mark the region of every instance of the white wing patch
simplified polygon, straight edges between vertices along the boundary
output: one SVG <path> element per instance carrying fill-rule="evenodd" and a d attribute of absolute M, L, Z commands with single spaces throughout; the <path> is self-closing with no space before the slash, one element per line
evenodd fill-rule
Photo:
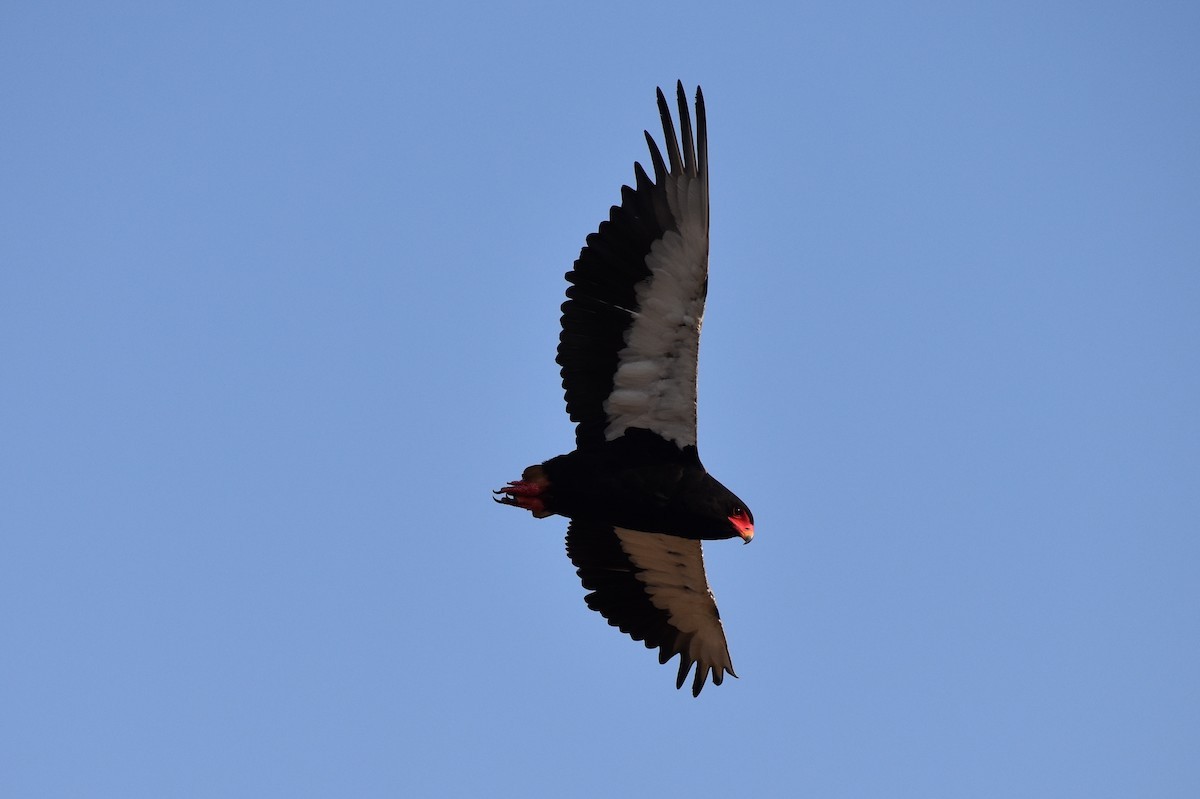
<path fill-rule="evenodd" d="M 696 685 L 701 685 L 710 671 L 713 677 L 713 683 L 719 685 L 725 672 L 734 673 L 715 601 L 706 579 L 700 542 L 673 536 L 614 528 L 624 551 L 638 570 L 636 576 L 643 584 L 652 604 L 668 614 L 671 625 L 681 632 L 680 650 L 685 663 L 696 662 Z M 681 680 L 686 671 L 681 665 Z"/>
<path fill-rule="evenodd" d="M 645 260 L 652 276 L 636 286 L 638 308 L 626 333 L 625 346 L 619 353 L 613 391 L 604 404 L 608 420 L 606 440 L 618 439 L 629 427 L 643 427 L 682 447 L 696 444 L 696 374 L 699 342 L 705 302 L 708 259 L 708 196 L 707 175 L 696 177 L 671 173 L 666 179 L 667 200 L 678 230 L 669 230 L 653 244 Z"/>

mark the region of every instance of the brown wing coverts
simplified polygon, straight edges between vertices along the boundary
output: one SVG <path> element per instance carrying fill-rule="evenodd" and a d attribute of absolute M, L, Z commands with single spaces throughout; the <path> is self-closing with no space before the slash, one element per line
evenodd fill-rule
<path fill-rule="evenodd" d="M 618 354 L 625 344 L 624 337 L 637 309 L 636 285 L 652 276 L 645 259 L 655 241 L 677 226 L 665 193 L 664 182 L 669 169 L 650 133 L 645 132 L 656 180 L 652 182 L 639 162 L 635 164 L 635 187 L 621 186 L 621 205 L 611 207 L 609 220 L 601 223 L 597 232 L 589 235 L 571 272 L 566 273 L 568 300 L 562 305 L 561 330 L 557 359 L 560 366 L 568 414 L 576 424 L 576 445 L 581 448 L 602 443 L 608 422 L 603 404 L 613 390 L 613 376 L 618 366 Z M 671 171 L 696 168 L 691 122 L 681 82 L 677 90 L 684 144 L 682 160 L 667 100 L 659 89 L 658 99 Z M 703 97 L 697 92 L 697 124 L 700 135 L 700 169 L 707 161 Z"/>

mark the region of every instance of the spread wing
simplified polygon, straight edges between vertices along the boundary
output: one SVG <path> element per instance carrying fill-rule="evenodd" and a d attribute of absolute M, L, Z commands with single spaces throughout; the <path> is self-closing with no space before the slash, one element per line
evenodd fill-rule
<path fill-rule="evenodd" d="M 576 424 L 577 447 L 584 448 L 618 438 L 628 427 L 643 427 L 682 447 L 696 444 L 696 371 L 699 339 L 707 288 L 709 219 L 709 198 L 706 125 L 703 96 L 697 88 L 695 139 L 682 83 L 676 86 L 683 143 L 677 138 L 669 107 L 661 89 L 657 95 L 667 155 L 666 162 L 651 135 L 646 133 L 654 175 L 653 183 L 639 163 L 635 163 L 635 187 L 622 186 L 620 206 L 612 206 L 609 218 L 590 236 L 567 278 L 570 283 L 562 310 L 562 328 L 558 352 L 568 413 Z"/>
<path fill-rule="evenodd" d="M 721 685 L 725 672 L 735 676 L 715 601 L 706 579 L 700 541 L 671 536 L 633 531 L 601 523 L 573 520 L 568 528 L 567 549 L 585 588 L 592 592 L 584 597 L 589 607 L 601 613 L 611 624 L 652 649 L 659 648 L 659 662 L 664 664 L 678 653 L 680 660 L 676 685 L 681 688 L 694 663 L 696 668 L 691 691 L 697 697 L 711 672 L 714 685 Z"/>

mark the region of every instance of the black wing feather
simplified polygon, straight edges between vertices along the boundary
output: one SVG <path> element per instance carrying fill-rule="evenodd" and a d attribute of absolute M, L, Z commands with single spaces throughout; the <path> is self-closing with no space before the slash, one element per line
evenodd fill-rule
<path fill-rule="evenodd" d="M 657 94 L 670 169 L 650 132 L 645 133 L 655 177 L 652 181 L 640 163 L 634 163 L 635 187 L 621 186 L 621 204 L 611 207 L 608 221 L 602 222 L 596 233 L 589 235 L 571 272 L 567 272 L 567 300 L 562 306 L 561 331 L 557 359 L 561 372 L 568 414 L 576 424 L 576 444 L 580 449 L 603 443 L 608 420 L 603 403 L 613 391 L 613 376 L 618 366 L 618 354 L 625 344 L 625 335 L 638 310 L 636 286 L 652 276 L 645 260 L 652 247 L 667 231 L 679 229 L 667 196 L 668 174 L 686 169 L 695 174 L 696 156 L 686 98 L 681 84 L 677 85 L 684 140 L 682 156 L 667 101 L 660 89 Z M 705 164 L 703 97 L 697 92 L 697 125 L 701 134 L 699 164 Z"/>
<path fill-rule="evenodd" d="M 576 567 L 584 588 L 591 592 L 584 597 L 588 607 L 600 613 L 610 624 L 651 649 L 659 649 L 658 659 L 663 665 L 678 654 L 677 688 L 681 687 L 695 664 L 692 693 L 698 695 L 711 672 L 714 685 L 722 684 L 725 672 L 735 676 L 716 606 L 704 575 L 699 542 L 673 537 L 624 530 L 619 532 L 610 524 L 573 520 L 567 532 L 567 553 Z"/>

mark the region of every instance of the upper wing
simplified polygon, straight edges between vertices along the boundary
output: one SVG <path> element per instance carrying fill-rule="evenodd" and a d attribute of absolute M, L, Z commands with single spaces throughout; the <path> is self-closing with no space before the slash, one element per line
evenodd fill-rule
<path fill-rule="evenodd" d="M 691 692 L 697 697 L 711 671 L 714 685 L 721 685 L 725 672 L 735 676 L 715 601 L 706 580 L 700 541 L 629 530 L 599 523 L 575 520 L 568 526 L 567 551 L 589 593 L 585 598 L 589 607 L 601 613 L 610 623 L 650 648 L 659 648 L 660 664 L 680 654 L 677 687 L 682 686 L 693 664 L 697 664 Z"/>
<path fill-rule="evenodd" d="M 558 352 L 568 413 L 577 424 L 577 446 L 584 447 L 617 438 L 629 427 L 644 427 L 682 447 L 696 444 L 696 370 L 699 339 L 707 288 L 709 219 L 709 198 L 706 125 L 703 96 L 697 88 L 695 141 L 682 83 L 677 84 L 677 95 L 682 135 L 681 148 L 663 91 L 657 94 L 667 153 L 666 164 L 652 137 L 646 132 L 654 174 L 652 183 L 639 163 L 635 163 L 636 188 L 622 187 L 622 205 L 611 207 L 610 216 L 588 240 L 567 279 L 571 283 L 562 310 L 562 328 Z"/>

